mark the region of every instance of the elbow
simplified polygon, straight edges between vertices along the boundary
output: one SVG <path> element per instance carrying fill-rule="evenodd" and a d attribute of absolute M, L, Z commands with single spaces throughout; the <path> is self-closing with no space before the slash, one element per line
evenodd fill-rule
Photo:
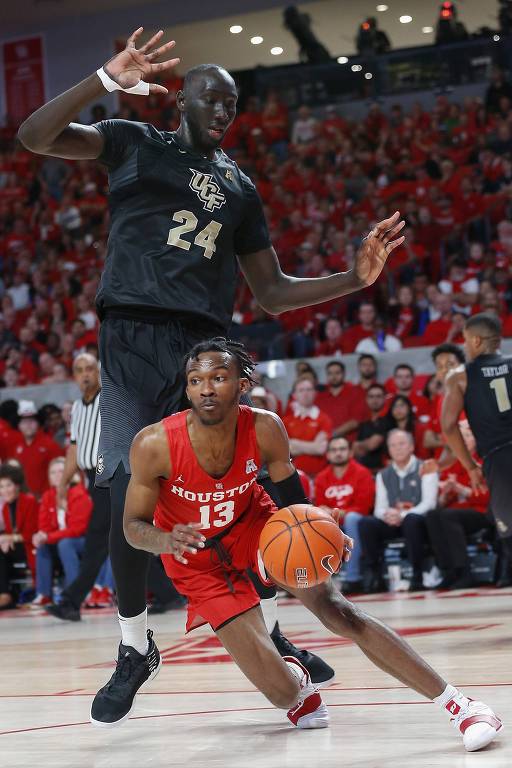
<path fill-rule="evenodd" d="M 132 521 L 124 519 L 123 524 L 123 530 L 125 538 L 129 545 L 138 550 L 138 544 L 136 539 L 133 535 L 133 530 Z"/>
<path fill-rule="evenodd" d="M 25 149 L 38 154 L 45 154 L 46 148 L 41 145 L 36 136 L 36 132 L 27 125 L 28 121 L 27 119 L 19 128 L 17 134 L 17 139 Z"/>

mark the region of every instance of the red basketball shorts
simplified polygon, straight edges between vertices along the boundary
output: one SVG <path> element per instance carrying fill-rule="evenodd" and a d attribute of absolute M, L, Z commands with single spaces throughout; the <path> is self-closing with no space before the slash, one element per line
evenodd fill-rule
<path fill-rule="evenodd" d="M 262 582 L 268 584 L 259 552 L 259 542 L 260 534 L 267 520 L 277 509 L 274 503 L 261 486 L 255 485 L 251 505 L 221 540 L 221 545 L 229 557 L 230 563 L 222 562 L 214 548 L 198 551 L 196 555 L 187 553 L 188 565 L 181 564 L 171 555 L 161 555 L 162 561 L 167 574 L 172 580 L 177 590 L 188 599 L 188 614 L 186 628 L 187 632 L 208 622 L 214 630 L 230 619 L 259 604 L 259 597 L 246 571 L 249 567 L 261 578 Z"/>

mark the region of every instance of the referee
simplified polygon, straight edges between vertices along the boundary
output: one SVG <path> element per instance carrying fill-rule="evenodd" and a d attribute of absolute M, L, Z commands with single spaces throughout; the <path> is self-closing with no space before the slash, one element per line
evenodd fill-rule
<path fill-rule="evenodd" d="M 93 510 L 87 531 L 84 551 L 78 576 L 62 593 L 60 603 L 46 606 L 46 610 L 52 615 L 63 620 L 80 621 L 80 606 L 94 584 L 99 571 L 108 555 L 108 543 L 111 520 L 110 493 L 108 489 L 95 487 L 95 478 L 101 421 L 99 406 L 101 386 L 98 360 L 92 355 L 85 352 L 76 357 L 73 366 L 73 374 L 83 397 L 74 402 L 71 414 L 71 443 L 67 451 L 63 476 L 61 483 L 57 490 L 58 505 L 65 508 L 68 485 L 78 468 L 86 474 L 88 481 L 88 490 L 93 502 Z"/>

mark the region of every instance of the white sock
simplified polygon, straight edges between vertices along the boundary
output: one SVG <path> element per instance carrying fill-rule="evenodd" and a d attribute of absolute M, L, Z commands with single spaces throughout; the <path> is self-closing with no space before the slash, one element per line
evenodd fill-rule
<path fill-rule="evenodd" d="M 267 631 L 271 634 L 277 622 L 277 594 L 272 597 L 259 600 Z"/>
<path fill-rule="evenodd" d="M 436 703 L 451 717 L 458 714 L 460 710 L 466 709 L 470 703 L 468 698 L 463 695 L 458 689 L 453 686 L 448 684 L 442 694 L 432 700 Z"/>
<path fill-rule="evenodd" d="M 148 651 L 149 645 L 147 637 L 147 608 L 142 613 L 134 617 L 125 618 L 118 614 L 118 617 L 122 635 L 122 643 L 123 645 L 132 647 L 142 655 L 146 655 Z"/>

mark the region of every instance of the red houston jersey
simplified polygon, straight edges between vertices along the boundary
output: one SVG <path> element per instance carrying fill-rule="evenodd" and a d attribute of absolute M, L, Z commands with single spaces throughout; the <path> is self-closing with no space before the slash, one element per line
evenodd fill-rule
<path fill-rule="evenodd" d="M 172 473 L 170 478 L 160 480 L 160 492 L 154 518 L 156 526 L 170 531 L 177 522 L 183 524 L 201 522 L 201 531 L 206 538 L 219 534 L 223 528 L 235 522 L 250 506 L 259 469 L 261 465 L 252 409 L 247 406 L 240 405 L 233 465 L 223 477 L 215 478 L 207 474 L 200 465 L 192 447 L 186 423 L 189 411 L 184 411 L 171 415 L 163 420 L 169 444 Z"/>
<path fill-rule="evenodd" d="M 188 564 L 181 564 L 170 553 L 161 556 L 166 572 L 180 593 L 188 598 L 187 631 L 207 622 L 215 629 L 234 616 L 248 610 L 259 603 L 259 596 L 245 572 L 248 567 L 265 579 L 258 553 L 260 533 L 268 518 L 276 509 L 271 499 L 256 481 L 260 463 L 253 412 L 248 406 L 240 406 L 233 464 L 223 478 L 213 478 L 201 468 L 190 441 L 186 421 L 188 411 L 173 415 L 163 420 L 168 439 L 173 476 L 160 482 L 160 493 L 154 517 L 155 526 L 171 531 L 176 523 L 200 522 L 202 532 L 208 540 L 223 533 L 221 542 L 225 555 L 222 559 L 215 547 L 199 550 L 194 554 L 187 554 Z"/>

